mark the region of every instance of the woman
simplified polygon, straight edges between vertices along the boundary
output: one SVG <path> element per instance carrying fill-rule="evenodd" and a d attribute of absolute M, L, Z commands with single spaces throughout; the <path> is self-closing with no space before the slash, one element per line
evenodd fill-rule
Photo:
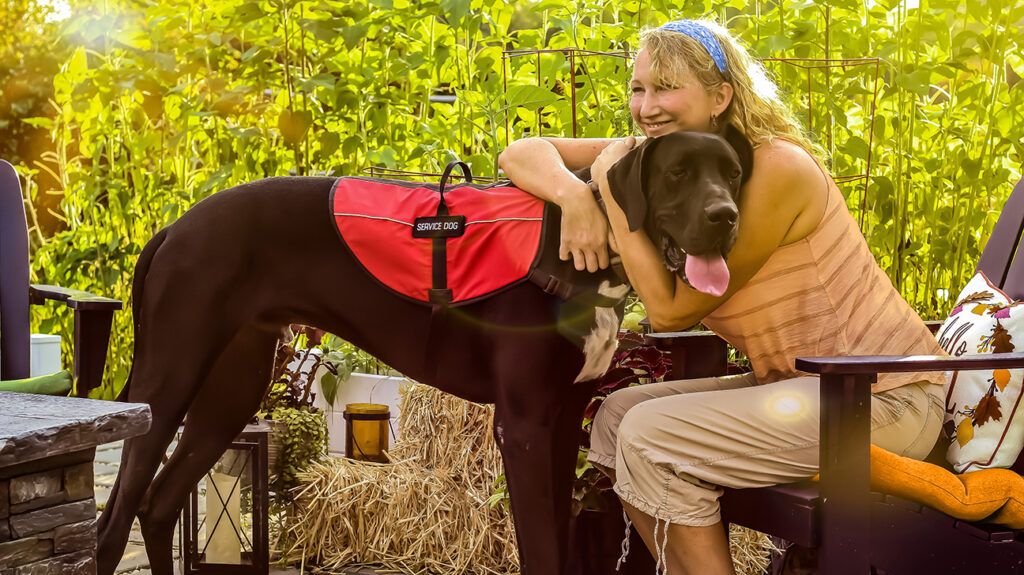
<path fill-rule="evenodd" d="M 632 76 L 630 113 L 646 137 L 658 137 L 675 130 L 718 132 L 730 124 L 742 131 L 755 147 L 753 172 L 740 194 L 738 240 L 728 258 L 729 286 L 719 297 L 697 292 L 663 267 L 658 252 L 642 230 L 632 233 L 608 189 L 607 170 L 637 143 L 633 137 L 615 140 L 531 138 L 512 143 L 498 162 L 515 184 L 563 209 L 561 257 L 591 271 L 608 266 L 608 240 L 617 251 L 656 331 L 682 330 L 701 321 L 750 357 L 754 373 L 738 376 L 658 383 L 621 390 L 606 398 L 592 426 L 590 459 L 615 480 L 614 489 L 660 566 L 673 573 L 729 574 L 734 572 L 717 502 L 723 487 L 748 488 L 798 481 L 818 471 L 819 379 L 794 370 L 797 356 L 900 354 L 943 354 L 933 337 L 875 262 L 839 191 L 760 68 L 726 30 L 711 22 L 682 20 L 643 33 Z M 872 389 L 872 442 L 892 452 L 920 459 L 927 455 L 940 431 L 943 407 L 942 378 L 936 374 L 881 375 Z M 586 184 L 576 179 L 570 171 L 590 165 L 608 210 L 607 223 Z"/>

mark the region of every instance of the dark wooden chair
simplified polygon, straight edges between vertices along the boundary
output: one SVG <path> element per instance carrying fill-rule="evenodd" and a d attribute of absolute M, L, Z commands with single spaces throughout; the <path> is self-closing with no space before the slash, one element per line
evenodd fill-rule
<path fill-rule="evenodd" d="M 933 509 L 889 495 L 874 493 L 869 490 L 870 385 L 879 373 L 1011 368 L 1024 368 L 1024 353 L 953 357 L 860 357 L 798 358 L 796 368 L 821 375 L 821 411 L 820 481 L 791 484 L 768 488 L 727 490 L 721 500 L 724 521 L 752 528 L 814 551 L 822 575 L 908 574 L 1024 574 L 1024 533 L 1003 526 L 957 520 Z M 1024 229 L 1024 179 L 1010 195 L 977 267 L 1014 299 L 1024 299 L 1024 256 L 1016 254 Z M 672 354 L 674 379 L 724 375 L 728 369 L 726 344 L 708 331 L 670 334 L 648 334 L 648 339 Z M 941 456 L 945 449 L 937 448 L 929 460 L 948 468 Z M 1014 470 L 1024 475 L 1024 455 L 1015 464 Z"/>
<path fill-rule="evenodd" d="M 89 390 L 101 384 L 114 311 L 123 308 L 119 300 L 104 298 L 81 291 L 46 285 L 29 285 L 29 255 L 27 226 L 20 182 L 12 165 L 0 159 L 0 381 L 29 378 L 30 353 L 29 305 L 42 303 L 47 300 L 63 302 L 74 311 L 74 330 L 73 339 L 75 394 L 84 397 Z"/>

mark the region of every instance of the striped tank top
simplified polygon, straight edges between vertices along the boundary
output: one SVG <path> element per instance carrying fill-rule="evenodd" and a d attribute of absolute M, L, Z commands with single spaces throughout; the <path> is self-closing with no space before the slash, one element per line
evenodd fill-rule
<path fill-rule="evenodd" d="M 900 295 L 872 255 L 838 188 L 830 182 L 826 210 L 819 224 L 806 238 L 778 248 L 749 282 L 703 320 L 703 324 L 748 356 L 759 384 L 808 375 L 795 369 L 795 358 L 802 357 L 855 355 L 946 355 L 918 315 Z M 880 374 L 872 389 L 875 394 L 917 381 L 945 384 L 942 373 L 907 373 L 903 374 Z"/>

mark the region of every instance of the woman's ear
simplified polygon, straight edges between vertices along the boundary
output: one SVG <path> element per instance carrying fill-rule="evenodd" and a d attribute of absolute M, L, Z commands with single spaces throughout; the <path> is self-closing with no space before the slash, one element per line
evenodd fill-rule
<path fill-rule="evenodd" d="M 734 89 L 730 82 L 722 82 L 719 86 L 715 94 L 714 116 L 722 116 L 728 108 L 734 95 Z"/>

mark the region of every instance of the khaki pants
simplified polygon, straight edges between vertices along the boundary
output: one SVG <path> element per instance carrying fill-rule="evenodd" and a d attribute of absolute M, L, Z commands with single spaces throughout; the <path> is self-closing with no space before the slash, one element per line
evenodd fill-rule
<path fill-rule="evenodd" d="M 590 461 L 616 470 L 615 491 L 624 501 L 660 521 L 692 526 L 707 526 L 721 521 L 718 501 L 723 487 L 740 488 L 761 487 L 803 480 L 819 472 L 819 378 L 802 377 L 759 386 L 751 374 L 648 384 L 616 391 L 604 401 L 592 425 Z M 927 456 L 939 434 L 943 418 L 944 396 L 942 386 L 926 382 L 911 384 L 874 395 L 871 407 L 872 443 L 893 452 L 920 460 Z"/>

